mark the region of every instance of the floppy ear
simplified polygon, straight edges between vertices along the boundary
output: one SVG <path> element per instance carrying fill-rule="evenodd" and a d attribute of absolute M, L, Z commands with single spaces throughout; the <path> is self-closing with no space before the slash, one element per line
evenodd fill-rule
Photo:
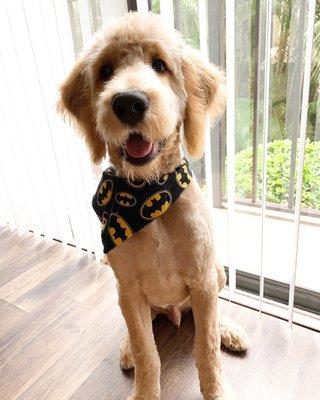
<path fill-rule="evenodd" d="M 76 123 L 76 125 L 85 138 L 86 143 L 90 151 L 91 157 L 93 162 L 98 164 L 105 157 L 106 151 L 106 146 L 104 141 L 96 129 L 95 119 L 91 101 L 91 90 L 89 80 L 85 66 L 84 59 L 79 59 L 73 68 L 71 72 L 60 88 L 60 99 L 57 107 L 59 112 L 70 117 L 72 121 Z"/>
<path fill-rule="evenodd" d="M 208 114 L 212 121 L 223 112 L 225 103 L 225 92 L 224 75 L 217 67 L 212 64 L 201 59 L 200 54 L 196 51 L 189 47 L 185 46 L 182 62 L 182 68 L 187 96 L 184 124 L 184 131 L 186 147 L 190 155 L 198 158 L 202 156 L 204 148 L 205 130 Z"/>

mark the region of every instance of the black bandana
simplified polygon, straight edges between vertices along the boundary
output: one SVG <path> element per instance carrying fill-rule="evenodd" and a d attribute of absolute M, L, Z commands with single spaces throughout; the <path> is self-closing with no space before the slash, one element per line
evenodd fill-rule
<path fill-rule="evenodd" d="M 156 218 L 164 214 L 177 199 L 184 189 L 189 185 L 192 175 L 188 162 L 184 159 L 180 165 L 172 172 L 162 176 L 159 180 L 149 183 L 145 181 L 129 181 L 121 177 L 115 175 L 115 170 L 111 167 L 104 171 L 96 192 L 93 198 L 92 203 L 93 208 L 100 220 L 102 229 L 101 235 L 105 254 L 117 246 L 130 237 Z"/>

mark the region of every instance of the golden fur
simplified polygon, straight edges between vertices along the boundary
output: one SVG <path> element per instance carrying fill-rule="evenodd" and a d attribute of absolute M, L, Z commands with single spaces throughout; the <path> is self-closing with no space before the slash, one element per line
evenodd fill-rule
<path fill-rule="evenodd" d="M 199 54 L 184 44 L 179 34 L 165 28 L 158 17 L 153 15 L 143 16 L 132 12 L 99 33 L 88 49 L 84 51 L 61 88 L 60 110 L 70 116 L 77 123 L 85 138 L 94 162 L 102 161 L 107 152 L 118 174 L 126 177 L 151 180 L 174 169 L 182 157 L 181 140 L 185 141 L 188 152 L 197 158 L 203 153 L 206 118 L 210 114 L 213 119 L 224 110 L 224 76 L 214 65 L 202 60 Z M 217 315 L 218 292 L 225 284 L 224 268 L 217 262 L 214 249 L 211 211 L 196 181 L 192 181 L 169 211 L 109 253 L 108 257 L 118 281 L 119 303 L 127 325 L 129 335 L 122 344 L 120 355 L 120 363 L 123 368 L 135 368 L 135 383 L 131 400 L 154 400 L 160 398 L 160 363 L 152 332 L 152 318 L 158 312 L 166 313 L 174 323 L 179 324 L 181 310 L 191 306 L 193 311 L 196 330 L 194 354 L 198 368 L 201 390 L 205 400 L 226 399 L 227 395 L 221 379 L 220 362 L 220 341 L 233 350 L 241 351 L 247 348 L 247 337 L 240 327 Z M 143 167 L 132 165 L 122 157 L 120 150 L 127 140 L 130 129 L 118 120 L 111 107 L 111 99 L 116 93 L 134 88 L 146 92 L 151 102 L 144 119 L 134 128 L 152 142 L 161 141 L 165 143 L 158 156 Z M 101 82 L 99 75 L 101 65 L 113 65 L 113 74 L 107 82 Z M 151 68 L 151 63 L 155 58 L 164 60 L 168 69 L 160 74 Z"/>

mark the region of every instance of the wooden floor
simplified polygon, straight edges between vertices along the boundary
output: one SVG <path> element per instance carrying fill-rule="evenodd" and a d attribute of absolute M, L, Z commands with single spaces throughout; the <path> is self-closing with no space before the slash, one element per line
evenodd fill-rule
<path fill-rule="evenodd" d="M 118 365 L 118 350 L 121 339 L 125 332 L 125 325 L 118 306 L 114 279 L 110 267 L 96 266 L 92 257 L 69 246 L 65 247 L 59 243 L 42 239 L 29 234 L 20 237 L 4 228 L 0 228 L 0 399 L 65 400 L 117 400 L 126 399 L 132 387 L 133 373 L 123 373 Z M 246 355 L 239 356 L 223 351 L 223 368 L 239 399 L 306 400 L 320 399 L 320 334 L 297 326 L 291 332 L 286 322 L 265 315 L 260 320 L 257 312 L 221 301 L 225 312 L 242 324 L 252 338 L 253 345 Z M 162 400 L 201 400 L 195 367 L 191 354 L 194 331 L 192 316 L 189 312 L 184 318 L 179 330 L 164 319 L 158 319 L 154 325 L 156 340 L 162 362 Z"/>

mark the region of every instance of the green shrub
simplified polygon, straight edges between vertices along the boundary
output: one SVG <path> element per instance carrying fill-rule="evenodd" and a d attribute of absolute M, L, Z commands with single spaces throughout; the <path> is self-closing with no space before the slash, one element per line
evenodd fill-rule
<path fill-rule="evenodd" d="M 288 199 L 290 172 L 291 140 L 278 140 L 268 143 L 267 170 L 267 201 L 272 203 L 283 204 L 288 204 Z M 305 160 L 303 174 L 302 207 L 316 209 L 320 210 L 320 142 L 311 142 L 307 138 L 305 153 Z M 248 147 L 236 154 L 235 161 L 235 174 L 236 198 L 246 198 L 250 199 L 252 195 L 252 147 Z M 263 150 L 262 145 L 258 145 L 258 152 L 257 185 L 257 198 L 261 200 L 262 186 L 262 166 Z"/>

